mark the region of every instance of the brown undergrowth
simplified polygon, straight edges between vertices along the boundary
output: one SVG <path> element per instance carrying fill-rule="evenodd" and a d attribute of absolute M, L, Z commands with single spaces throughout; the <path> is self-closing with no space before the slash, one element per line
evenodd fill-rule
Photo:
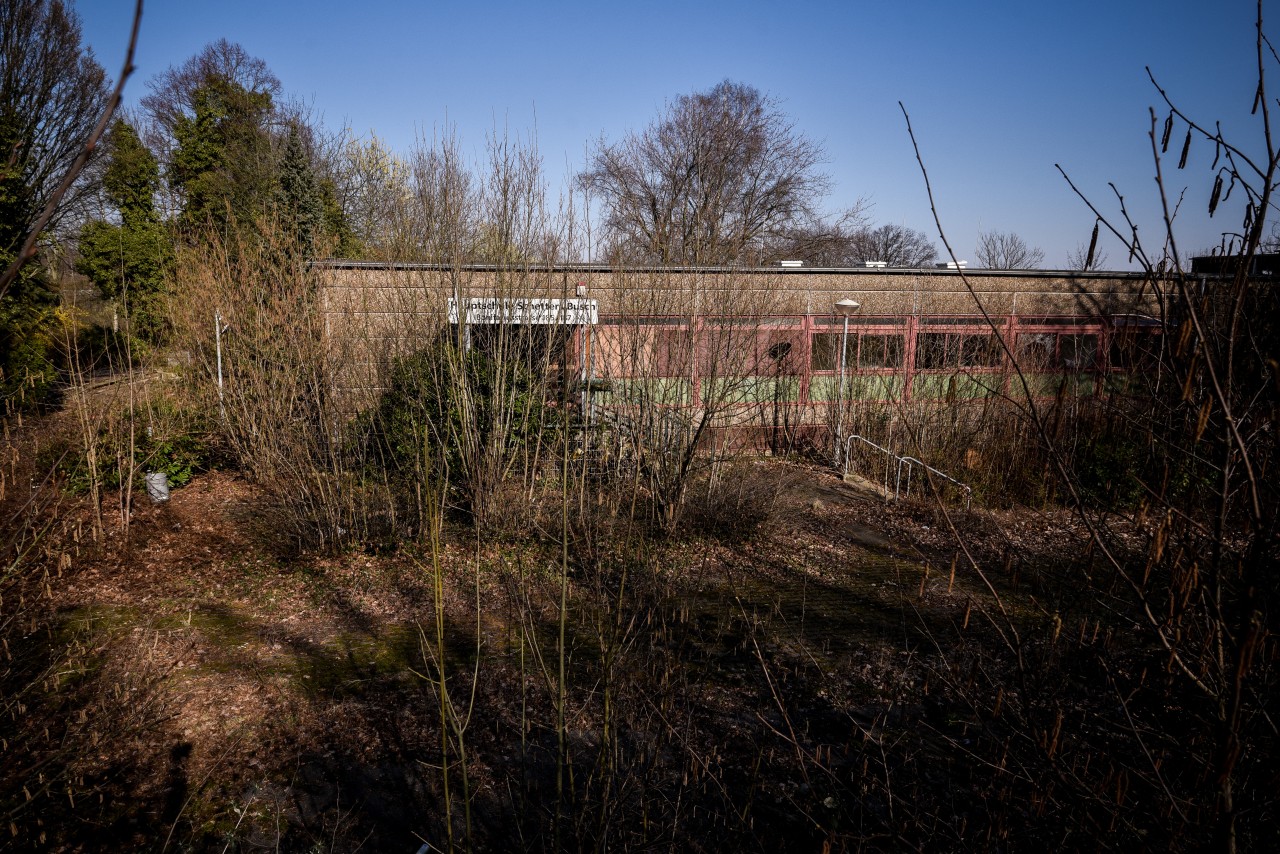
<path fill-rule="evenodd" d="M 722 514 L 694 512 L 673 537 L 600 506 L 579 508 L 568 565 L 564 692 L 556 674 L 560 547 L 550 521 L 479 542 L 470 527 L 445 524 L 441 549 L 445 662 L 435 657 L 430 553 L 412 543 L 391 554 L 300 555 L 278 548 L 255 488 L 234 472 L 202 474 L 163 506 L 138 506 L 127 530 L 107 513 L 101 543 L 86 541 L 24 608 L 35 631 L 7 633 L 8 685 L 25 684 L 28 698 L 6 724 L 4 808 L 9 814 L 8 847 L 71 850 L 134 847 L 181 850 L 402 850 L 453 836 L 457 847 L 522 849 L 843 850 L 994 845 L 1014 849 L 1098 834 L 1105 821 L 1127 822 L 1120 837 L 1152 839 L 1128 793 L 1115 805 L 1115 785 L 1141 790 L 1131 745 L 1113 757 L 1082 758 L 1107 740 L 1089 733 L 1116 708 L 1105 686 L 1066 682 L 1097 666 L 1126 667 L 1120 626 L 1090 597 L 1066 592 L 1070 574 L 1090 572 L 1083 537 L 1067 513 L 969 513 L 870 500 L 821 470 L 774 461 L 739 476 L 777 484 L 755 533 L 724 527 Z M 438 673 L 443 672 L 465 728 L 445 749 L 455 784 L 465 762 L 467 811 L 443 808 Z M 88 524 L 87 507 L 70 503 L 59 511 L 66 531 Z M 956 532 L 983 573 L 978 575 L 957 548 Z M 1006 646 L 1011 625 L 1024 634 L 1016 649 Z M 1011 617 L 999 618 L 992 587 Z"/>

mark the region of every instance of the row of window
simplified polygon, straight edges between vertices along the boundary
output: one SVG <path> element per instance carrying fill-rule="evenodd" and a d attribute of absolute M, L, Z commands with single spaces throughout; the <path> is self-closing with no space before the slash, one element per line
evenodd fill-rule
<path fill-rule="evenodd" d="M 905 337 L 899 334 L 850 334 L 844 344 L 845 348 L 844 363 L 847 367 L 871 368 L 896 368 L 902 366 L 905 350 Z M 812 337 L 810 368 L 814 371 L 827 371 L 838 370 L 843 336 L 839 333 L 815 333 Z"/>
<path fill-rule="evenodd" d="M 809 360 L 809 371 L 840 371 L 841 347 L 845 347 L 844 364 L 850 370 L 898 369 L 906 360 L 906 336 L 900 334 L 852 333 L 846 338 L 840 333 L 819 332 L 813 334 Z M 951 332 L 923 332 L 915 335 L 915 370 L 945 370 L 954 367 L 1000 367 L 1004 362 L 1004 351 L 995 335 Z M 1033 370 L 1093 370 L 1100 365 L 1099 336 L 1092 333 L 1058 333 L 1038 332 L 1018 334 L 1015 352 L 1020 365 Z M 765 338 L 754 358 L 762 367 L 775 366 L 782 370 L 768 373 L 796 373 L 800 342 L 780 337 Z M 1112 348 L 1111 366 L 1128 366 L 1134 360 L 1118 336 Z"/>
<path fill-rule="evenodd" d="M 1004 363 L 1004 351 L 995 335 L 952 332 L 921 332 L 916 335 L 914 366 L 916 370 L 937 370 L 959 368 L 998 368 Z M 1099 363 L 1099 335 L 1090 333 L 1063 333 L 1038 332 L 1019 334 L 1016 340 L 1016 354 L 1020 364 L 1031 369 L 1093 370 Z M 869 370 L 902 368 L 906 355 L 905 336 L 901 334 L 851 333 L 844 342 L 844 363 L 848 369 Z M 810 371 L 837 371 L 841 362 L 842 333 L 815 333 L 812 338 Z M 1124 342 L 1117 339 L 1113 348 L 1112 366 L 1128 366 L 1132 360 L 1125 351 Z"/>
<path fill-rule="evenodd" d="M 804 372 L 804 333 L 796 329 L 763 332 L 717 327 L 700 333 L 697 338 L 687 329 L 654 330 L 646 346 L 638 347 L 624 362 L 646 357 L 653 375 L 678 377 L 689 374 L 696 352 L 699 374 L 750 376 L 795 375 Z M 850 372 L 903 369 L 907 356 L 907 335 L 896 332 L 865 332 L 850 330 L 847 337 L 836 331 L 811 334 L 807 370 L 817 373 L 838 371 L 842 362 Z M 1017 333 L 1013 350 L 1020 366 L 1031 371 L 1091 371 L 1103 367 L 1102 338 L 1098 333 L 1041 331 Z M 1004 349 L 994 334 L 956 331 L 920 332 L 915 337 L 913 368 L 918 371 L 968 369 L 999 369 L 1005 362 Z M 1145 331 L 1123 330 L 1108 337 L 1109 347 L 1105 364 L 1112 368 L 1137 368 L 1149 360 L 1160 338 Z"/>

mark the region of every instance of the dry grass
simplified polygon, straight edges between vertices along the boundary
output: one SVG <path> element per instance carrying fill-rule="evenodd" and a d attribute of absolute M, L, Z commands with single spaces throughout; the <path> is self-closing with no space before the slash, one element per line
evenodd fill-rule
<path fill-rule="evenodd" d="M 951 791 L 957 776 L 978 773 L 991 733 L 951 686 L 960 649 L 990 651 L 997 633 L 982 616 L 987 591 L 956 557 L 934 509 L 873 503 L 825 473 L 782 463 L 762 463 L 735 475 L 736 484 L 774 483 L 767 523 L 742 536 L 687 531 L 678 538 L 628 538 L 623 524 L 571 569 L 566 730 L 572 781 L 557 809 L 554 680 L 542 671 L 555 650 L 557 545 L 543 534 L 509 534 L 478 543 L 468 528 L 446 528 L 442 558 L 450 694 L 475 698 L 466 737 L 474 844 L 531 848 L 591 846 L 713 848 L 725 844 L 806 849 L 978 844 L 992 832 L 1047 839 L 1067 818 L 1028 822 L 1018 787 L 989 780 L 1011 809 L 983 818 L 983 797 Z M 50 847 L 72 849 L 90 838 L 201 849 L 259 845 L 346 850 L 411 846 L 416 836 L 442 840 L 438 725 L 428 646 L 435 593 L 423 560 L 415 551 L 281 559 L 257 519 L 262 494 L 239 476 L 215 471 L 176 493 L 168 505 L 138 509 L 126 545 L 118 519 L 107 516 L 104 542 L 88 546 L 41 606 L 56 643 L 78 642 L 99 651 L 83 683 L 88 708 L 99 709 L 96 727 L 67 730 L 66 778 L 88 778 L 104 800 L 88 809 L 46 792 L 39 810 L 16 820 L 20 840 L 43 832 Z M 1063 513 L 957 517 L 971 549 L 996 577 L 1025 632 L 1047 623 L 1045 592 L 1061 579 L 1032 567 L 1070 565 L 1082 539 Z M 1062 600 L 1052 613 L 1084 620 L 1089 602 Z M 116 738 L 114 726 L 132 719 L 137 725 Z"/>

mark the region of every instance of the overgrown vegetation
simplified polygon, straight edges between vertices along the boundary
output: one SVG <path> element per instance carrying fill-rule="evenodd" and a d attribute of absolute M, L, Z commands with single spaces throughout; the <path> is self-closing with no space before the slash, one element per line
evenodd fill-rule
<path fill-rule="evenodd" d="M 3 333 L 61 370 L 4 374 L 14 393 L 57 382 L 66 405 L 35 417 L 10 396 L 0 446 L 0 831 L 15 848 L 329 849 L 716 850 L 1263 848 L 1277 833 L 1276 665 L 1278 310 L 1273 282 L 1252 274 L 1273 197 L 1280 147 L 1261 160 L 1176 109 L 1151 128 L 1158 173 L 1175 128 L 1217 150 L 1211 184 L 1245 186 L 1244 239 L 1203 284 L 1181 268 L 1170 215 L 1164 255 L 1131 244 L 1164 308 L 1157 350 L 1119 393 L 1079 395 L 1067 378 L 1040 388 L 1011 341 L 997 389 L 966 401 L 959 377 L 934 404 L 855 404 L 847 382 L 825 425 L 797 414 L 793 342 L 766 322 L 778 312 L 774 287 L 745 287 L 735 267 L 749 247 L 812 239 L 840 258 L 855 222 L 819 222 L 808 198 L 753 232 L 722 209 L 710 221 L 666 219 L 609 234 L 621 257 L 727 264 L 689 284 L 663 269 L 619 271 L 614 335 L 596 340 L 587 324 L 467 322 L 471 296 L 565 301 L 579 292 L 557 263 L 584 252 L 585 232 L 576 199 L 553 213 L 533 143 L 495 136 L 475 166 L 447 133 L 401 161 L 374 141 L 326 140 L 287 104 L 267 67 L 222 41 L 160 79 L 147 103 L 157 140 L 115 124 L 103 186 L 121 220 L 84 226 L 80 267 L 130 321 L 90 346 L 77 321 Z M 582 185 L 615 194 L 608 221 L 633 203 L 608 168 L 659 134 L 706 121 L 731 134 L 744 107 L 767 120 L 749 132 L 790 138 L 806 186 L 820 187 L 815 151 L 752 88 L 728 84 L 678 101 L 649 133 L 600 150 Z M 830 474 L 833 437 L 857 432 L 960 475 L 975 491 L 967 509 L 949 484 L 918 471 L 912 501 L 867 497 Z M 376 305 L 325 288 L 312 258 L 342 246 L 436 263 L 436 269 L 378 269 Z M 28 310 L 50 272 L 30 268 L 7 294 Z M 145 472 L 165 472 L 176 493 L 153 506 L 141 490 Z M 716 193 L 738 166 L 730 156 L 704 177 Z M 593 388 L 588 357 L 614 368 L 606 388 Z M 923 254 L 913 234 L 870 231 Z M 1126 242 L 1138 232 L 1095 211 Z M 1274 60 L 1259 21 L 1259 66 Z M 1265 80 L 1259 80 L 1260 121 L 1270 121 Z M 733 297 L 733 318 L 705 314 Z"/>

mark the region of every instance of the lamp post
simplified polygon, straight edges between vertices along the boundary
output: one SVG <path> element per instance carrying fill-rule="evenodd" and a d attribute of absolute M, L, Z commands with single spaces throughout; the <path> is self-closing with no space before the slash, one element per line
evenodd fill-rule
<path fill-rule="evenodd" d="M 579 323 L 577 331 L 579 350 L 581 393 L 581 410 L 584 424 L 590 425 L 592 399 L 591 395 L 590 356 L 588 352 L 591 346 L 591 327 L 585 323 Z M 581 315 L 584 303 L 588 294 L 588 289 L 585 283 L 579 282 L 576 287 L 574 308 L 575 314 Z"/>
<path fill-rule="evenodd" d="M 842 461 L 844 398 L 846 361 L 849 318 L 860 310 L 860 304 L 852 299 L 846 298 L 838 301 L 834 304 L 834 313 L 843 317 L 843 325 L 839 366 L 839 378 L 837 408 L 837 422 L 835 438 L 836 445 L 833 459 L 836 465 L 840 465 Z"/>

